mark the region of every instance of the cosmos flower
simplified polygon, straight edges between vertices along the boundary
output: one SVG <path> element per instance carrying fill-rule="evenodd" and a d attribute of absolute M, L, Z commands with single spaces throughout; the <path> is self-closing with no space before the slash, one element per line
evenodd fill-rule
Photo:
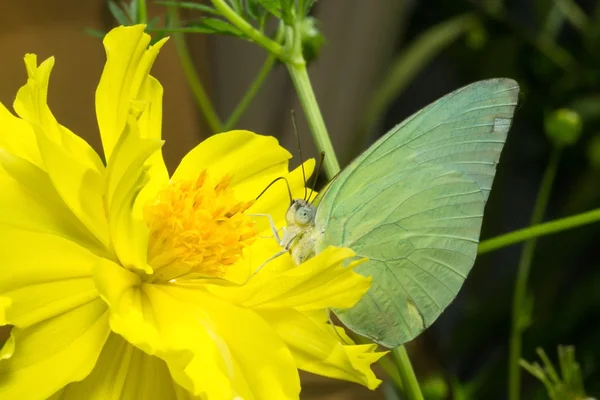
<path fill-rule="evenodd" d="M 237 130 L 212 136 L 188 153 L 170 178 L 161 155 L 162 86 L 148 73 L 164 41 L 151 46 L 142 26 L 115 28 L 104 39 L 107 61 L 96 92 L 96 112 L 106 164 L 86 142 L 56 121 L 46 102 L 53 57 L 38 65 L 35 54 L 25 56 L 28 81 L 18 92 L 14 104 L 15 116 L 0 103 L 0 325 L 12 325 L 10 337 L 0 350 L 0 398 L 7 399 L 298 399 L 300 389 L 298 369 L 334 378 L 353 381 L 373 389 L 380 383 L 369 367 L 384 354 L 371 345 L 355 345 L 342 330 L 328 323 L 328 307 L 352 307 L 369 288 L 370 280 L 352 271 L 358 260 L 343 268 L 341 263 L 354 255 L 349 249 L 331 248 L 296 268 L 287 253 L 265 264 L 280 248 L 271 235 L 266 213 L 281 227 L 289 199 L 286 184 L 274 185 L 257 200 L 257 196 L 273 179 L 285 176 L 294 195 L 301 196 L 304 184 L 300 170 L 288 171 L 289 154 L 274 138 Z M 309 174 L 315 166 L 312 159 L 304 164 Z"/>

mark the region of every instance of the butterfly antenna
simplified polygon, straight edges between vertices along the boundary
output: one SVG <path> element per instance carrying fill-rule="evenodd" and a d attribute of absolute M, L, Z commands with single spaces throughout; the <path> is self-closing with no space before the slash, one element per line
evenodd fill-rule
<path fill-rule="evenodd" d="M 323 150 L 320 154 L 319 163 L 318 162 L 316 173 L 314 177 L 313 184 L 312 183 L 310 194 L 307 199 L 309 202 L 311 197 L 314 192 L 318 179 L 324 160 L 325 156 L 325 152 Z"/>
<path fill-rule="evenodd" d="M 302 153 L 302 149 L 297 128 L 295 115 L 295 111 L 291 109 L 291 117 L 298 148 L 299 152 L 301 169 L 302 169 L 302 173 L 304 185 L 304 200 L 308 200 L 307 195 L 308 194 L 306 186 L 307 183 L 305 170 L 304 165 L 304 159 Z"/>
<path fill-rule="evenodd" d="M 289 198 L 290 200 L 290 204 L 292 204 L 293 200 L 293 198 L 291 188 L 288 181 L 285 177 L 278 177 L 268 184 L 262 192 L 257 196 L 255 200 L 258 200 L 272 185 L 278 181 L 283 180 L 285 181 L 287 186 Z"/>

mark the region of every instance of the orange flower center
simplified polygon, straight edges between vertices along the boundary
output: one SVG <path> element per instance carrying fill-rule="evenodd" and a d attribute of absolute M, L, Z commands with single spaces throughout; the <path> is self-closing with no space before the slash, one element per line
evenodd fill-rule
<path fill-rule="evenodd" d="M 229 186 L 232 177 L 225 176 L 216 184 L 211 184 L 205 169 L 195 180 L 174 181 L 158 193 L 157 197 L 144 207 L 144 218 L 150 230 L 148 249 L 148 259 L 155 272 L 153 279 L 165 281 L 185 276 L 190 277 L 223 277 L 228 266 L 233 264 L 241 257 L 243 249 L 254 241 L 257 235 L 252 219 L 243 213 L 253 202 L 238 202 Z"/>

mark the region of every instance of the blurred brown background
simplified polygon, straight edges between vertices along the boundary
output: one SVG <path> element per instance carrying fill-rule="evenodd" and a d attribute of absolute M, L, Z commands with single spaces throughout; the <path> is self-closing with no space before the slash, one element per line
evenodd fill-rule
<path fill-rule="evenodd" d="M 30 0 L 19 2 L 4 2 L 0 11 L 0 48 L 2 71 L 0 75 L 0 101 L 10 108 L 16 92 L 26 79 L 23 58 L 25 53 L 37 53 L 39 61 L 54 55 L 56 62 L 52 75 L 48 102 L 57 119 L 99 150 L 100 144 L 94 110 L 94 95 L 105 58 L 101 41 L 83 32 L 86 27 L 106 31 L 114 24 L 104 0 Z M 342 155 L 347 149 L 346 132 L 351 132 L 366 101 L 369 91 L 391 56 L 396 35 L 401 28 L 403 2 L 395 0 L 378 0 L 378 7 L 372 7 L 371 1 L 350 0 L 352 7 L 340 7 L 340 2 L 349 0 L 323 1 L 316 13 L 327 41 L 322 56 L 310 69 L 314 87 L 336 148 Z M 233 109 L 265 59 L 265 52 L 253 45 L 234 38 L 195 35 L 188 38 L 197 67 L 221 116 L 227 116 Z M 153 69 L 153 73 L 164 87 L 163 136 L 166 140 L 164 151 L 166 162 L 171 169 L 177 165 L 182 156 L 209 133 L 191 95 L 171 41 L 163 49 Z M 276 68 L 238 125 L 239 128 L 279 137 L 287 148 L 296 149 L 289 110 L 300 110 L 293 88 L 285 70 Z M 381 392 L 372 393 L 359 386 L 306 375 L 302 399 L 383 399 Z M 298 112 L 298 125 L 306 157 L 315 153 L 302 112 Z M 161 10 L 151 5 L 150 12 L 156 14 Z M 349 32 L 347 26 L 356 27 Z"/>

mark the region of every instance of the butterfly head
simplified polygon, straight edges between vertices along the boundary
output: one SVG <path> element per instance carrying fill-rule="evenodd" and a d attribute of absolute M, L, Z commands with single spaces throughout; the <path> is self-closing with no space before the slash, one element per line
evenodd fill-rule
<path fill-rule="evenodd" d="M 296 199 L 292 201 L 292 202 L 286 214 L 286 223 L 289 225 L 306 226 L 314 224 L 315 212 L 315 208 L 307 201 L 303 199 Z"/>

